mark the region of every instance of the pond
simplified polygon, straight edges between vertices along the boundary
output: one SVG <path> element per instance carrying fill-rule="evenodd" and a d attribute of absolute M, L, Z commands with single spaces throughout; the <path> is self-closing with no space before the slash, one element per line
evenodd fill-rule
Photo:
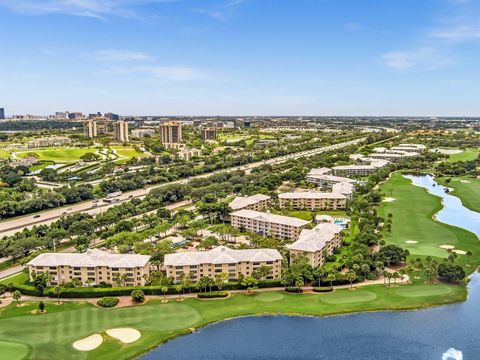
<path fill-rule="evenodd" d="M 480 236 L 480 213 L 471 210 L 463 206 L 461 200 L 457 197 L 444 192 L 447 188 L 437 183 L 431 175 L 416 176 L 410 175 L 403 175 L 407 178 L 411 180 L 414 185 L 425 188 L 430 194 L 438 196 L 442 198 L 443 209 L 438 212 L 435 217 L 439 221 L 451 225 L 463 228 Z"/>

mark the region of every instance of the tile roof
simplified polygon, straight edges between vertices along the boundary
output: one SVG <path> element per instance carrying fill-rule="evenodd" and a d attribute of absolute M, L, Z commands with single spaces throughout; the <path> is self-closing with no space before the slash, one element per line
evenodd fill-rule
<path fill-rule="evenodd" d="M 298 239 L 293 244 L 287 245 L 288 249 L 301 251 L 312 252 L 322 251 L 328 241 L 330 241 L 338 234 L 342 231 L 342 226 L 330 223 L 320 223 L 313 230 L 306 229 L 302 230 Z"/>
<path fill-rule="evenodd" d="M 111 254 L 97 249 L 93 249 L 83 253 L 44 253 L 39 255 L 30 261 L 27 265 L 38 266 L 60 266 L 85 267 L 95 267 L 99 266 L 124 268 L 141 267 L 145 266 L 148 262 L 151 256 L 134 254 Z"/>
<path fill-rule="evenodd" d="M 258 262 L 282 260 L 282 257 L 277 249 L 255 249 L 235 250 L 223 246 L 219 246 L 209 251 L 199 252 L 190 252 L 167 254 L 164 262 L 165 266 L 190 266 L 204 264 L 227 264 L 245 262 Z"/>
<path fill-rule="evenodd" d="M 260 221 L 268 222 L 292 226 L 297 227 L 301 227 L 306 225 L 311 222 L 307 221 L 293 217 L 286 216 L 268 213 L 264 212 L 260 212 L 251 210 L 244 209 L 231 213 L 231 216 L 243 217 Z"/>
<path fill-rule="evenodd" d="M 232 201 L 229 203 L 229 207 L 233 210 L 238 210 L 246 207 L 250 205 L 253 205 L 261 201 L 269 200 L 271 197 L 266 195 L 260 194 L 250 196 L 246 197 L 237 197 Z"/>

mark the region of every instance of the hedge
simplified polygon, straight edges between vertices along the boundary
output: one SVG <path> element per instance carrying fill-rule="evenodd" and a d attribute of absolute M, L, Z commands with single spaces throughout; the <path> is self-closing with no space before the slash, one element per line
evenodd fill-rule
<path fill-rule="evenodd" d="M 107 287 L 103 288 L 95 287 L 85 287 L 77 288 L 63 287 L 60 296 L 62 298 L 92 298 L 112 296 L 130 296 L 133 290 L 142 290 L 145 295 L 164 295 L 162 290 L 164 286 L 143 286 L 135 287 L 132 286 L 128 287 Z M 275 279 L 273 280 L 266 280 L 258 283 L 258 287 L 261 288 L 282 287 L 280 280 Z M 235 282 L 231 282 L 222 287 L 222 290 L 237 290 L 246 289 L 240 284 Z M 170 295 L 183 293 L 179 286 L 169 286 L 166 294 Z M 57 296 L 52 288 L 45 289 L 44 294 L 49 297 L 56 298 Z M 185 289 L 184 293 L 193 292 L 201 292 L 205 289 L 199 289 L 195 286 L 191 286 L 190 289 Z M 219 290 L 216 286 L 212 286 L 212 290 Z"/>
<path fill-rule="evenodd" d="M 333 287 L 327 286 L 329 287 L 313 287 L 313 291 L 316 292 L 329 292 L 333 291 Z"/>
<path fill-rule="evenodd" d="M 97 301 L 97 305 L 98 305 L 105 308 L 110 308 L 114 307 L 119 303 L 119 299 L 114 297 L 103 297 Z"/>
<path fill-rule="evenodd" d="M 8 287 L 10 291 L 14 291 L 17 290 L 24 295 L 33 296 L 41 296 L 43 295 L 42 291 L 38 289 L 33 286 L 24 284 L 9 284 Z M 57 295 L 53 296 L 56 297 L 56 296 Z M 52 291 L 53 293 L 53 288 Z"/>
<path fill-rule="evenodd" d="M 228 292 L 224 291 L 213 291 L 215 292 L 211 292 L 197 293 L 197 298 L 201 299 L 216 298 L 224 298 L 228 296 Z"/>
<path fill-rule="evenodd" d="M 286 292 L 293 293 L 302 293 L 303 291 L 303 289 L 299 287 L 295 287 L 291 286 L 292 287 L 286 287 L 285 290 Z"/>

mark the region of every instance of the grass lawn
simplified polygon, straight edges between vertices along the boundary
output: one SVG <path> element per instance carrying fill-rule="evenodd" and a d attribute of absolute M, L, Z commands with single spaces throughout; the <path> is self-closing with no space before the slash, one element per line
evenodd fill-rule
<path fill-rule="evenodd" d="M 447 162 L 448 162 L 469 161 L 474 160 L 478 157 L 479 153 L 479 149 L 472 148 L 464 150 L 462 153 L 454 154 L 450 154 L 448 160 L 447 158 Z"/>
<path fill-rule="evenodd" d="M 3 158 L 8 159 L 10 156 L 10 152 L 4 149 L 0 149 L 0 158 Z"/>
<path fill-rule="evenodd" d="M 287 314 L 330 315 L 361 311 L 410 309 L 465 300 L 467 287 L 455 285 L 426 285 L 419 281 L 412 285 L 389 288 L 379 285 L 353 291 L 347 290 L 338 290 L 333 293 L 317 294 L 289 294 L 278 292 L 259 293 L 254 295 L 235 294 L 226 299 L 206 301 L 187 299 L 181 302 L 171 300 L 165 305 L 156 300 L 141 306 L 113 309 L 102 309 L 86 303 L 67 303 L 57 306 L 54 301 L 46 303 L 46 314 L 36 314 L 37 303 L 26 303 L 21 307 L 11 304 L 0 311 L 0 353 L 11 352 L 13 359 L 19 358 L 23 347 L 17 348 L 15 344 L 20 343 L 28 345 L 30 349 L 29 359 L 129 359 L 175 336 L 188 333 L 191 329 L 228 318 L 262 313 Z M 107 336 L 105 330 L 115 327 L 130 327 L 140 330 L 142 338 L 133 344 L 123 344 Z M 96 349 L 89 352 L 80 352 L 73 349 L 72 343 L 95 333 L 101 334 L 106 341 Z"/>
<path fill-rule="evenodd" d="M 308 221 L 310 221 L 314 220 L 315 215 L 328 215 L 335 216 L 344 217 L 346 216 L 346 212 L 341 210 L 323 211 L 313 211 L 313 212 L 309 210 L 292 210 L 282 209 L 284 210 L 274 212 L 282 215 L 294 217 Z"/>
<path fill-rule="evenodd" d="M 30 153 L 34 153 L 38 155 L 38 160 L 52 161 L 58 163 L 68 163 L 80 161 L 80 157 L 89 152 L 95 153 L 98 150 L 95 148 L 81 148 L 61 147 L 59 148 L 52 148 L 35 150 L 35 149 L 20 152 L 16 153 L 19 158 L 23 158 L 27 157 Z"/>
<path fill-rule="evenodd" d="M 412 257 L 425 256 L 433 256 L 439 258 L 444 258 L 448 256 L 447 250 L 437 247 L 445 244 L 454 246 L 465 251 L 471 250 L 473 254 L 471 264 L 480 264 L 480 243 L 476 235 L 460 228 L 452 226 L 433 220 L 432 216 L 442 208 L 441 199 L 428 193 L 427 190 L 413 185 L 410 180 L 405 178 L 399 173 L 394 173 L 389 180 L 381 185 L 381 191 L 388 197 L 393 197 L 395 201 L 382 203 L 378 210 L 379 215 L 386 217 L 388 213 L 392 213 L 392 233 L 384 232 L 384 236 L 387 243 L 396 245 L 408 249 Z M 459 256 L 457 261 L 463 266 L 469 262 L 466 256 Z M 409 244 L 405 241 L 417 241 L 419 244 Z"/>
<path fill-rule="evenodd" d="M 28 280 L 28 276 L 26 273 L 22 272 L 23 273 L 20 273 L 11 277 L 0 280 L 0 284 L 7 285 L 11 283 L 18 284 L 23 284 Z"/>
<path fill-rule="evenodd" d="M 450 183 L 446 184 L 443 178 L 437 178 L 437 181 L 443 185 L 448 187 L 454 189 L 451 194 L 460 198 L 464 206 L 468 208 L 473 211 L 480 212 L 480 179 L 471 178 L 465 177 L 456 177 L 451 179 Z"/>
<path fill-rule="evenodd" d="M 120 156 L 122 156 L 130 158 L 137 157 L 145 155 L 143 152 L 138 151 L 135 149 L 131 147 L 119 146 L 111 146 L 111 148 L 115 150 Z"/>

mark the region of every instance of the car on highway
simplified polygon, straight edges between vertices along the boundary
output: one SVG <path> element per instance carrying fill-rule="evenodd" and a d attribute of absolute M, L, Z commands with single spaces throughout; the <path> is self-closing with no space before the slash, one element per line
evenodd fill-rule
<path fill-rule="evenodd" d="M 36 215 L 34 215 L 33 218 L 36 219 L 34 218 L 38 218 L 41 216 L 38 214 Z"/>

